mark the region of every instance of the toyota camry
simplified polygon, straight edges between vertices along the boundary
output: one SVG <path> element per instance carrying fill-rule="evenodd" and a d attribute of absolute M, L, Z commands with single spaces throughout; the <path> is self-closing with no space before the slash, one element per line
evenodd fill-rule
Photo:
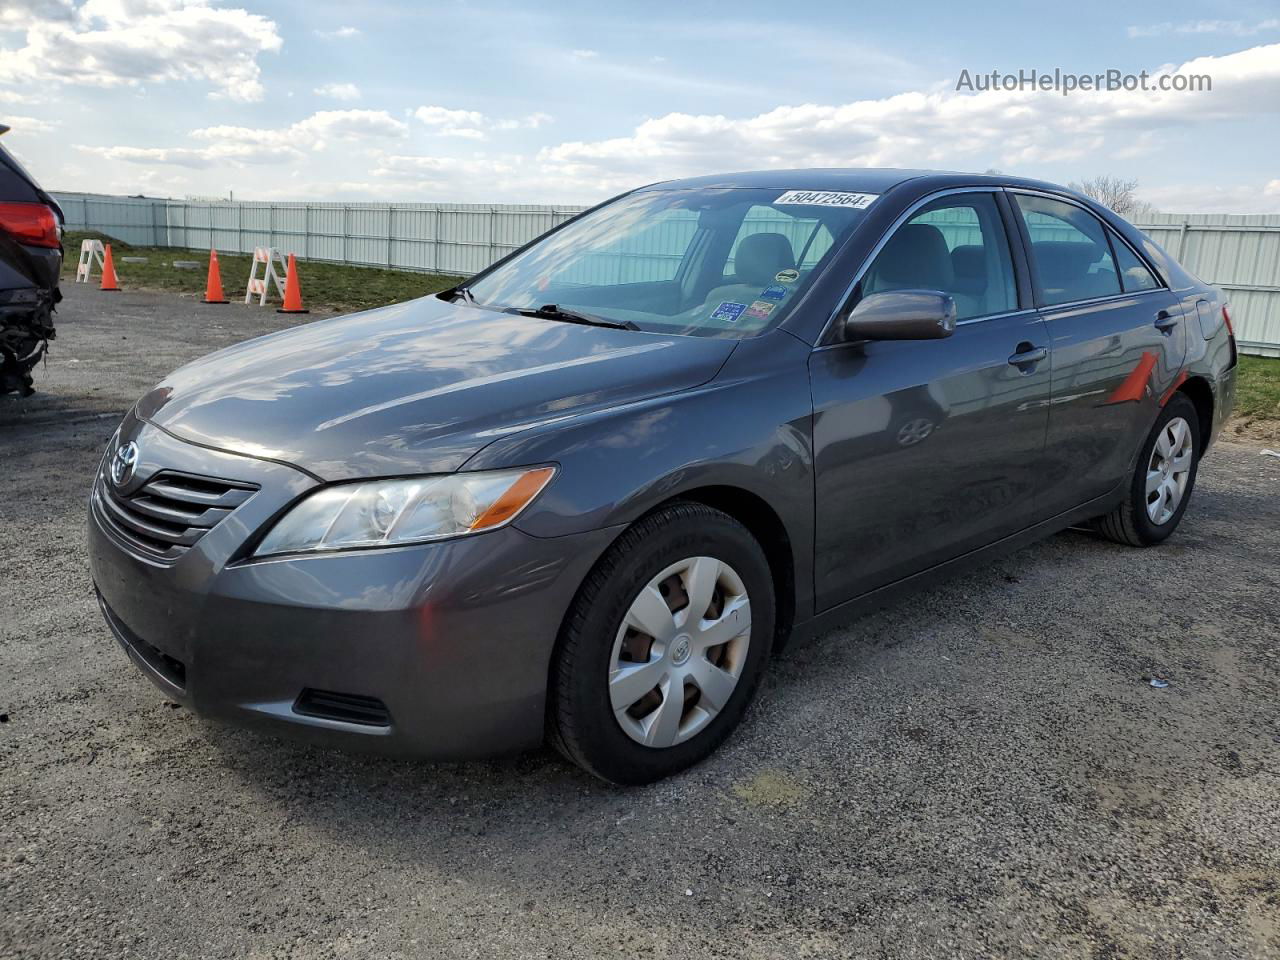
<path fill-rule="evenodd" d="M 586 770 L 615 783 L 651 782 L 704 759 L 739 725 L 771 659 L 785 644 L 898 594 L 1072 525 L 1137 548 L 1157 545 L 1175 532 L 1191 501 L 1199 464 L 1233 405 L 1236 350 L 1225 296 L 1187 273 L 1164 250 L 1108 209 L 1060 186 L 1016 178 L 894 170 L 794 170 L 707 177 L 646 186 L 590 209 L 444 294 L 304 326 L 228 348 L 179 369 L 140 399 L 110 440 L 90 493 L 89 556 L 104 618 L 126 653 L 166 695 L 212 716 L 345 746 L 439 758 L 475 757 L 551 743 Z"/>

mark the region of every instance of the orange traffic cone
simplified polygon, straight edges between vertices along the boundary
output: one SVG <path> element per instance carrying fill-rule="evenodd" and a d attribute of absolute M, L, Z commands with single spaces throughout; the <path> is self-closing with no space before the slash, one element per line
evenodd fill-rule
<path fill-rule="evenodd" d="M 226 304 L 230 301 L 225 298 L 220 277 L 220 270 L 216 250 L 211 248 L 205 297 L 202 302 L 209 304 Z"/>
<path fill-rule="evenodd" d="M 104 250 L 104 258 L 100 290 L 111 292 L 119 292 L 121 288 L 119 286 L 113 260 L 111 245 L 106 243 Z"/>
<path fill-rule="evenodd" d="M 290 254 L 288 258 L 287 269 L 283 306 L 277 309 L 277 313 L 291 313 L 304 314 L 310 312 L 303 305 L 300 289 L 300 284 L 297 272 L 295 254 Z"/>

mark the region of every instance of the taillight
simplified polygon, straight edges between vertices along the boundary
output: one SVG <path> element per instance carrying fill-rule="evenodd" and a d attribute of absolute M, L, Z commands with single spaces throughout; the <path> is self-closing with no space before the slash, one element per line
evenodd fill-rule
<path fill-rule="evenodd" d="M 28 202 L 0 202 L 0 229 L 9 233 L 22 243 L 35 246 L 48 247 L 58 247 L 60 243 L 57 217 L 52 208 L 42 203 Z"/>
<path fill-rule="evenodd" d="M 1222 315 L 1230 337 L 1234 340 L 1234 329 L 1226 305 L 1224 305 L 1222 309 Z"/>

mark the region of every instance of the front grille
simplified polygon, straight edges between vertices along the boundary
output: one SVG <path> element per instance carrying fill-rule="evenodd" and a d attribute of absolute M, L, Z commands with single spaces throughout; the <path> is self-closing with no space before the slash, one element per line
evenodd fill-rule
<path fill-rule="evenodd" d="M 376 698 L 352 694 L 316 690 L 306 687 L 296 700 L 293 709 L 298 714 L 343 722 L 374 726 L 390 726 L 391 722 L 389 711 L 383 702 Z"/>
<path fill-rule="evenodd" d="M 143 555 L 170 564 L 188 551 L 201 537 L 252 496 L 258 489 L 257 485 L 162 470 L 143 486 L 127 495 L 117 493 L 103 469 L 99 474 L 93 493 L 93 502 L 98 518 L 116 535 Z"/>

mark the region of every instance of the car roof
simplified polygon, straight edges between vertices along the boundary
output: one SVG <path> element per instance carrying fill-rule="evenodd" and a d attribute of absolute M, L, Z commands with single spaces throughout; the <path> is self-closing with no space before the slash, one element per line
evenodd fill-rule
<path fill-rule="evenodd" d="M 1071 194 L 1075 192 L 1055 184 L 996 173 L 984 174 L 918 169 L 872 168 L 812 168 L 756 171 L 720 174 L 655 183 L 643 189 L 736 188 L 788 189 L 882 193 L 904 182 L 915 181 L 912 185 L 924 191 L 971 185 L 1027 187 Z"/>

